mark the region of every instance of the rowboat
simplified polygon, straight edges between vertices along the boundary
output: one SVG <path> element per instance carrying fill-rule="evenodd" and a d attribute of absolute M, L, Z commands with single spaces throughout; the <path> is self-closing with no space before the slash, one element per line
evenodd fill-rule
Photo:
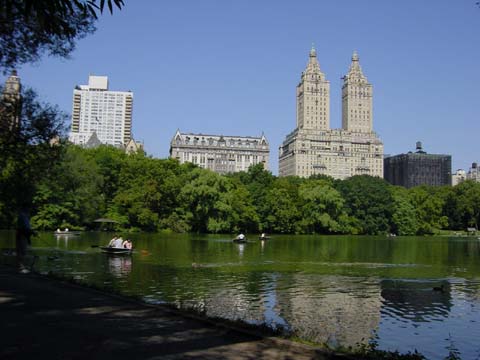
<path fill-rule="evenodd" d="M 118 255 L 129 255 L 133 252 L 132 251 L 131 249 L 123 248 L 118 248 L 105 246 L 101 246 L 100 248 L 102 252 L 109 254 Z"/>
<path fill-rule="evenodd" d="M 266 240 L 270 239 L 270 236 L 262 236 L 264 237 L 260 236 L 259 235 L 259 240 Z"/>
<path fill-rule="evenodd" d="M 240 239 L 238 238 L 234 238 L 232 241 L 236 243 L 246 243 L 247 241 L 247 239 L 246 238 Z"/>

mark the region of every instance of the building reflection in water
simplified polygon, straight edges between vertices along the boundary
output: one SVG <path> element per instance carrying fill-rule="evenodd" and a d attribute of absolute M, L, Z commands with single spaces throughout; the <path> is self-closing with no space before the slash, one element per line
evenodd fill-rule
<path fill-rule="evenodd" d="M 320 278 L 316 275 L 306 274 L 293 274 L 286 276 L 282 276 L 279 287 L 283 288 L 277 295 L 278 302 L 277 307 L 280 315 L 284 318 L 299 337 L 321 343 L 326 343 L 332 346 L 354 346 L 367 343 L 379 325 L 381 304 L 380 287 L 377 279 L 354 278 L 334 276 L 325 276 Z"/>
<path fill-rule="evenodd" d="M 258 287 L 264 281 L 255 274 L 251 273 L 245 279 L 244 275 L 232 275 L 231 281 L 229 286 L 225 286 L 225 283 L 221 284 L 217 289 L 211 289 L 205 299 L 205 311 L 208 316 L 217 317 L 224 317 L 235 320 L 237 319 L 251 323 L 256 323 L 260 324 L 262 322 L 264 309 L 259 299 L 259 291 Z M 237 278 L 242 276 L 242 279 Z"/>
<path fill-rule="evenodd" d="M 109 271 L 112 275 L 119 278 L 126 277 L 131 272 L 132 268 L 132 260 L 131 256 L 123 256 L 107 255 Z"/>
<path fill-rule="evenodd" d="M 381 293 L 383 300 L 382 315 L 388 317 L 397 318 L 414 322 L 428 322 L 434 319 L 442 319 L 448 317 L 450 311 L 452 307 L 452 301 L 450 285 L 446 281 L 392 280 L 382 280 L 381 285 L 382 289 Z"/>
<path fill-rule="evenodd" d="M 378 279 L 366 279 L 332 276 L 319 277 L 313 274 L 287 274 L 258 272 L 245 275 L 231 274 L 229 287 L 221 283 L 217 289 L 211 288 L 202 302 L 207 315 L 236 319 L 259 324 L 264 323 L 273 328 L 283 328 L 302 338 L 321 343 L 327 343 L 333 346 L 354 346 L 367 343 L 379 325 L 382 302 L 380 285 Z"/>

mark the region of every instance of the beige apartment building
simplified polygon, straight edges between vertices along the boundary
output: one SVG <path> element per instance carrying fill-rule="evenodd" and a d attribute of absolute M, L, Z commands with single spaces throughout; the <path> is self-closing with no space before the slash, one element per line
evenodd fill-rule
<path fill-rule="evenodd" d="M 358 54 L 354 52 L 348 73 L 343 77 L 342 98 L 342 129 L 330 129 L 330 85 L 318 63 L 316 51 L 312 48 L 309 55 L 309 61 L 297 87 L 296 114 L 296 127 L 285 139 L 279 149 L 279 176 L 287 176 L 294 175 L 302 177 L 308 177 L 314 175 L 328 175 L 338 179 L 344 179 L 356 175 L 367 175 L 383 177 L 383 144 L 373 129 L 373 89 L 360 67 Z"/>
<path fill-rule="evenodd" d="M 252 165 L 263 164 L 264 169 L 268 170 L 269 154 L 269 145 L 267 140 L 263 134 L 259 137 L 253 137 L 231 136 L 182 133 L 178 129 L 171 141 L 170 148 L 170 157 L 178 160 L 182 163 L 189 162 L 197 165 L 202 168 L 209 169 L 215 172 L 222 174 L 245 171 Z"/>

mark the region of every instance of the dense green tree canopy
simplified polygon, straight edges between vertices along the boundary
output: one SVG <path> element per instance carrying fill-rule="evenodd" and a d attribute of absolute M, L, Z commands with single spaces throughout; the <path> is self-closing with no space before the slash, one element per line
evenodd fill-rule
<path fill-rule="evenodd" d="M 382 179 L 368 176 L 354 176 L 346 180 L 339 182 L 337 186 L 345 201 L 348 205 L 348 214 L 358 220 L 357 227 L 359 227 L 360 233 L 373 234 L 385 233 L 389 231 L 389 224 L 392 212 L 393 200 L 388 183 Z"/>
<path fill-rule="evenodd" d="M 54 152 L 58 161 L 53 164 L 48 162 L 32 164 L 28 157 L 28 145 L 25 150 L 27 157 L 14 166 L 3 166 L 0 181 L 2 191 L 0 227 L 12 227 L 13 215 L 9 216 L 10 204 L 6 201 L 13 188 L 23 184 L 15 179 L 26 174 L 29 180 L 24 184 L 33 197 L 33 225 L 39 229 L 55 229 L 59 227 L 80 228 L 95 228 L 95 218 L 106 217 L 116 220 L 118 230 L 135 231 L 159 231 L 225 233 L 244 232 L 342 234 L 396 234 L 400 235 L 429 234 L 444 229 L 464 230 L 468 227 L 477 227 L 480 220 L 480 184 L 468 181 L 454 187 L 420 187 L 409 189 L 388 185 L 383 179 L 366 176 L 357 176 L 341 181 L 325 177 L 313 177 L 309 179 L 294 177 L 277 178 L 257 165 L 245 172 L 223 176 L 190 164 L 182 164 L 172 159 L 156 159 L 140 153 L 127 155 L 123 150 L 110 146 L 87 149 L 72 145 L 52 146 L 43 144 L 42 150 Z M 16 157 L 11 157 L 6 163 L 12 164 Z M 42 176 L 36 177 L 35 171 L 41 172 Z M 19 172 L 11 169 L 25 169 Z"/>

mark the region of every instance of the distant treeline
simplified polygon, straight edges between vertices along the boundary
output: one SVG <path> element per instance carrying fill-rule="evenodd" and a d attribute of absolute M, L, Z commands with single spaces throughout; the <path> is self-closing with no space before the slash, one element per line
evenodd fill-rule
<path fill-rule="evenodd" d="M 436 187 L 424 186 L 408 189 L 390 185 L 382 179 L 368 176 L 355 176 L 346 180 L 337 180 L 322 176 L 308 178 L 288 177 L 279 178 L 264 170 L 261 165 L 253 166 L 247 171 L 224 176 L 187 164 L 180 165 L 176 160 L 151 158 L 142 154 L 128 155 L 118 149 L 108 146 L 86 149 L 71 145 L 65 145 L 59 162 L 53 165 L 35 188 L 32 198 L 32 225 L 41 231 L 62 228 L 95 228 L 94 220 L 101 217 L 116 220 L 116 230 L 129 231 L 155 231 L 168 230 L 176 232 L 225 233 L 249 232 L 320 234 L 384 234 L 393 233 L 399 235 L 431 234 L 443 229 L 464 230 L 468 227 L 476 228 L 480 220 L 480 184 L 468 181 L 453 187 Z M 14 227 L 15 211 L 6 198 L 0 200 L 0 226 L 5 228 Z M 16 196 L 13 183 L 11 195 Z"/>

